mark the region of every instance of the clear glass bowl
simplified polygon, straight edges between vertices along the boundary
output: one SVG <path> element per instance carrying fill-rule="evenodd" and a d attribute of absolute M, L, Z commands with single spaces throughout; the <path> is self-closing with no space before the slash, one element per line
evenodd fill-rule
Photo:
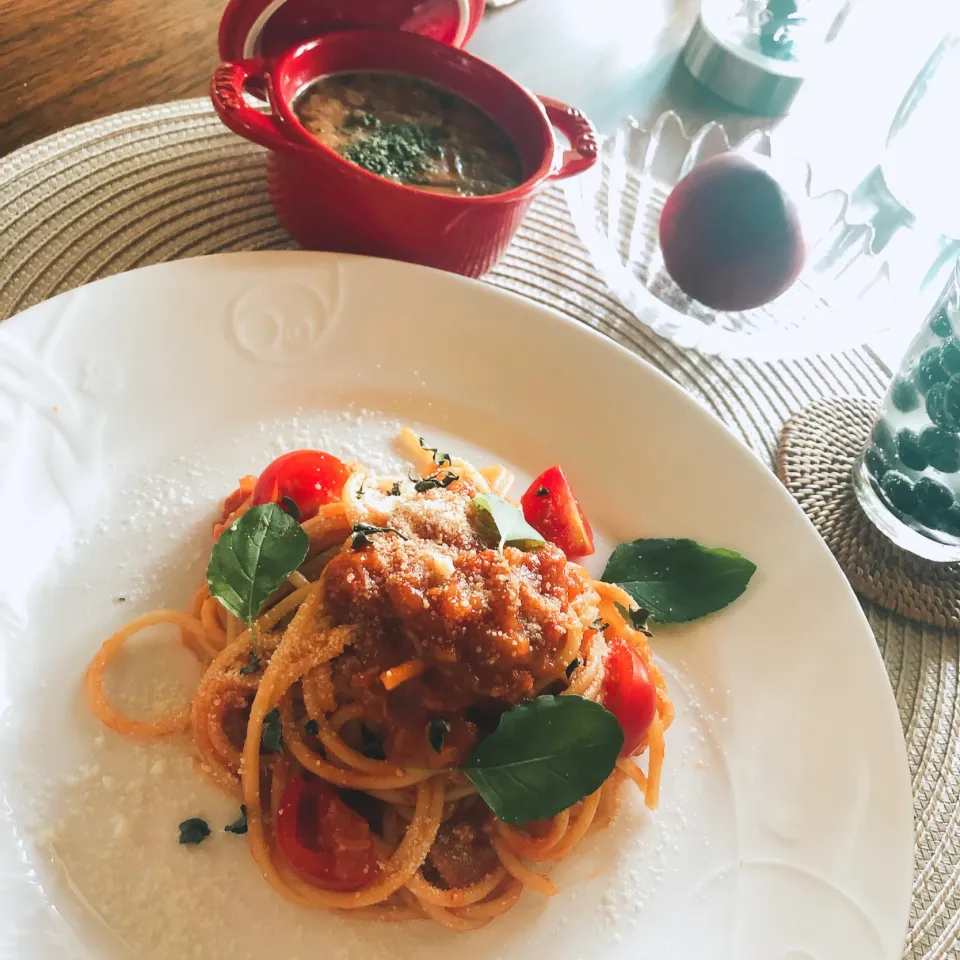
<path fill-rule="evenodd" d="M 808 251 L 802 276 L 782 295 L 763 307 L 741 312 L 717 312 L 689 298 L 675 285 L 664 266 L 658 238 L 659 216 L 672 187 L 696 165 L 713 156 L 733 149 L 745 155 L 773 156 L 769 135 L 753 133 L 733 148 L 721 123 L 709 123 L 689 137 L 676 113 L 665 112 L 647 133 L 636 120 L 628 119 L 602 145 L 600 162 L 590 171 L 565 183 L 566 198 L 577 230 L 598 271 L 619 300 L 653 331 L 684 347 L 735 358 L 776 359 L 836 352 L 860 345 L 891 328 L 896 319 L 896 301 L 884 258 L 873 253 L 873 225 L 846 221 L 850 198 L 839 189 L 814 196 L 810 193 L 810 168 L 804 161 L 776 156 L 775 160 L 793 166 L 801 189 L 801 212 Z"/>

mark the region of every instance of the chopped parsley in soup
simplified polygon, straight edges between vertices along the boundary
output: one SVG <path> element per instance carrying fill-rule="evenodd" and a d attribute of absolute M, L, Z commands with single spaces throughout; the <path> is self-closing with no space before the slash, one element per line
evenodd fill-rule
<path fill-rule="evenodd" d="M 377 175 L 425 190 L 471 196 L 493 195 L 516 187 L 523 180 L 518 152 L 507 134 L 477 106 L 455 94 L 426 81 L 395 72 L 367 71 L 335 74 L 312 82 L 294 102 L 294 110 L 301 123 L 316 139 L 351 162 Z"/>

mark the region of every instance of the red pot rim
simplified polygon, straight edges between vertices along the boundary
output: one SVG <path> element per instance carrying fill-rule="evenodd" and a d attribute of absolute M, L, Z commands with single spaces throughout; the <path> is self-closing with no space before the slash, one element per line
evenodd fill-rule
<path fill-rule="evenodd" d="M 230 61 L 258 56 L 279 57 L 300 43 L 341 30 L 364 28 L 385 28 L 405 32 L 423 33 L 438 41 L 459 48 L 467 43 L 483 16 L 486 0 L 229 0 L 220 21 L 218 44 L 221 60 Z M 270 50 L 258 49 L 261 38 L 271 24 L 281 37 L 273 39 Z"/>

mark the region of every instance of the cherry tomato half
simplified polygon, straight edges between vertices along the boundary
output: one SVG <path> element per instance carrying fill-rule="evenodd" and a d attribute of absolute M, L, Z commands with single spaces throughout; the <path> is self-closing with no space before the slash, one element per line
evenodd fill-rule
<path fill-rule="evenodd" d="M 292 515 L 293 510 L 286 501 L 291 501 L 296 505 L 297 519 L 306 520 L 316 515 L 320 507 L 339 498 L 349 474 L 347 467 L 337 458 L 325 452 L 313 450 L 298 450 L 283 455 L 272 462 L 259 477 L 253 492 L 253 505 L 275 502 Z"/>
<path fill-rule="evenodd" d="M 592 530 L 560 466 L 552 466 L 536 478 L 521 498 L 524 517 L 542 536 L 562 549 L 570 560 L 590 555 L 595 551 Z"/>
<path fill-rule="evenodd" d="M 277 841 L 280 850 L 295 871 L 311 884 L 332 891 L 353 891 L 368 885 L 378 874 L 379 866 L 374 849 L 373 838 L 367 821 L 340 800 L 334 788 L 320 779 L 294 775 L 285 787 L 277 812 Z"/>
<path fill-rule="evenodd" d="M 657 699 L 656 687 L 643 660 L 628 642 L 614 636 L 608 641 L 610 645 L 602 693 L 602 704 L 616 716 L 624 735 L 624 744 L 620 754 L 624 757 L 631 756 L 643 741 L 655 716 Z"/>

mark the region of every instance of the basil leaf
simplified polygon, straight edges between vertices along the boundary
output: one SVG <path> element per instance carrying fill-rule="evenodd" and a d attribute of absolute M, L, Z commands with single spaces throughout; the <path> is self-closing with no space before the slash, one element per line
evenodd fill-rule
<path fill-rule="evenodd" d="M 274 503 L 254 506 L 222 533 L 212 551 L 207 571 L 207 580 L 210 591 L 226 609 L 249 624 L 256 618 L 268 598 L 304 560 L 309 546 L 308 538 L 298 523 Z"/>
<path fill-rule="evenodd" d="M 524 518 L 521 510 L 505 499 L 494 494 L 481 494 L 474 495 L 472 502 L 481 514 L 487 518 L 495 529 L 495 535 L 498 539 L 497 548 L 502 549 L 504 545 L 511 545 L 524 550 L 531 550 L 543 545 L 546 541 Z"/>
<path fill-rule="evenodd" d="M 734 551 L 720 548 L 709 548 L 689 539 L 640 539 L 617 546 L 610 558 L 601 579 L 621 586 L 659 623 L 682 622 L 693 620 L 725 607 L 743 593 L 756 569 L 753 563 Z"/>
<path fill-rule="evenodd" d="M 519 824 L 554 816 L 597 790 L 613 770 L 624 741 L 623 733 L 615 716 L 599 704 L 581 697 L 570 696 L 544 696 L 519 704 L 503 714 L 496 730 L 481 742 L 461 769 L 496 815 L 506 823 Z"/>
<path fill-rule="evenodd" d="M 179 824 L 179 844 L 184 845 L 196 845 L 200 843 L 210 835 L 211 831 L 206 821 L 201 818 L 196 817 L 185 820 Z"/>

